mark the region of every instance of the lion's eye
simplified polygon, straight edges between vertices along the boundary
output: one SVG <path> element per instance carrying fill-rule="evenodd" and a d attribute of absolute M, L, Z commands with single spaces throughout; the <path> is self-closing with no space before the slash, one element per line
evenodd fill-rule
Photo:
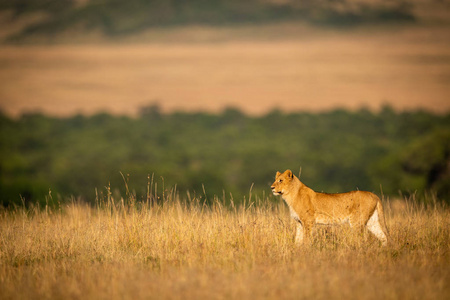
<path fill-rule="evenodd" d="M 279 180 L 280 184 L 283 180 L 281 179 Z"/>

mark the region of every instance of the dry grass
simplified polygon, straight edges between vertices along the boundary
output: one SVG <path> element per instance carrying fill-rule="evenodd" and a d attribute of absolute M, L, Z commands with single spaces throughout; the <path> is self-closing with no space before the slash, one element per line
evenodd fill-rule
<path fill-rule="evenodd" d="M 204 206 L 200 200 L 184 201 L 170 194 L 164 196 L 164 202 L 157 205 L 134 203 L 125 204 L 121 201 L 113 205 L 113 199 L 96 208 L 76 203 L 57 209 L 4 211 L 0 213 L 0 298 L 5 299 L 222 299 L 251 299 L 256 298 L 289 299 L 309 298 L 318 299 L 448 299 L 450 292 L 449 246 L 450 242 L 450 210 L 438 205 L 420 206 L 411 201 L 387 203 L 385 210 L 392 244 L 383 249 L 375 239 L 367 235 L 363 238 L 346 227 L 321 227 L 316 230 L 312 247 L 299 249 L 293 243 L 294 225 L 289 220 L 289 214 L 284 204 L 261 198 L 242 207 L 224 206 L 219 200 L 210 206 Z"/>
<path fill-rule="evenodd" d="M 425 109 L 443 114 L 450 110 L 450 44 L 449 39 L 450 27 L 400 28 L 389 30 L 323 31 L 283 24 L 259 30 L 272 32 L 269 37 L 259 39 L 257 33 L 245 33 L 241 39 L 236 31 L 220 41 L 184 41 L 182 36 L 217 36 L 221 33 L 211 29 L 204 33 L 201 28 L 185 29 L 169 33 L 161 31 L 146 44 L 140 40 L 127 44 L 100 44 L 37 46 L 0 46 L 0 109 L 15 117 L 26 111 L 40 110 L 45 113 L 60 116 L 70 116 L 76 113 L 92 114 L 103 110 L 116 114 L 136 115 L 140 107 L 157 101 L 164 112 L 183 111 L 198 111 L 219 112 L 231 105 L 249 114 L 260 115 L 277 108 L 286 111 L 322 111 L 336 108 L 357 109 L 364 107 L 377 110 L 387 103 L 399 110 Z M 172 42 L 163 39 L 171 35 Z M 236 28 L 240 32 L 247 29 Z"/>

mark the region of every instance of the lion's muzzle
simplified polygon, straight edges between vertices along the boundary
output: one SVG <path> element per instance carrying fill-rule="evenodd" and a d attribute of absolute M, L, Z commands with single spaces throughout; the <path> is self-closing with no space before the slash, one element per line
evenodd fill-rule
<path fill-rule="evenodd" d="M 276 191 L 275 187 L 273 186 L 270 188 L 272 189 L 272 193 L 276 196 L 278 195 L 282 195 L 282 192 L 280 191 Z"/>

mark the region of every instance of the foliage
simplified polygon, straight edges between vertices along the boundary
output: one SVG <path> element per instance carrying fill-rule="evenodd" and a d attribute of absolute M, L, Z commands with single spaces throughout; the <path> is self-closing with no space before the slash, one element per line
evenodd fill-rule
<path fill-rule="evenodd" d="M 97 194 L 105 193 L 109 184 L 115 188 L 129 186 L 130 192 L 135 194 L 138 200 L 145 198 L 149 183 L 159 186 L 160 190 L 175 186 L 182 194 L 188 191 L 193 195 L 203 195 L 211 199 L 213 195 L 233 194 L 239 200 L 250 191 L 270 193 L 269 187 L 277 170 L 291 169 L 295 172 L 302 170 L 301 180 L 317 191 L 340 192 L 357 189 L 380 192 L 380 184 L 385 194 L 398 194 L 398 191 L 423 193 L 432 190 L 445 200 L 449 200 L 449 149 L 450 115 L 441 116 L 419 111 L 397 113 L 388 107 L 376 114 L 366 110 L 351 112 L 340 110 L 315 114 L 301 112 L 288 114 L 275 111 L 260 117 L 247 116 L 234 109 L 229 109 L 218 115 L 203 113 L 183 113 L 161 114 L 157 106 L 143 108 L 140 117 L 112 116 L 104 113 L 91 116 L 78 115 L 68 118 L 57 118 L 36 114 L 23 115 L 19 120 L 0 115 L 0 176 L 1 202 L 5 207 L 14 203 L 56 201 L 71 195 L 94 202 Z"/>
<path fill-rule="evenodd" d="M 393 191 L 393 189 L 412 191 L 417 190 L 421 191 L 426 190 L 433 190 L 438 193 L 439 197 L 446 199 L 450 199 L 450 131 L 448 127 L 444 127 L 436 129 L 420 138 L 417 138 L 407 144 L 403 147 L 380 160 L 380 164 L 373 169 L 375 177 L 381 179 L 390 165 L 392 172 L 388 177 L 390 181 L 384 186 L 389 191 Z"/>

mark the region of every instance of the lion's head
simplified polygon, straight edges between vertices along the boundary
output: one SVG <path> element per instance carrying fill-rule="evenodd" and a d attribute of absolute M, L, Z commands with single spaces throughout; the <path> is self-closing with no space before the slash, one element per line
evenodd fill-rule
<path fill-rule="evenodd" d="M 291 183 L 294 178 L 294 176 L 291 170 L 287 170 L 283 173 L 277 172 L 276 175 L 275 180 L 271 187 L 272 191 L 274 195 L 282 195 L 287 192 L 288 192 L 289 187 L 291 186 Z"/>

